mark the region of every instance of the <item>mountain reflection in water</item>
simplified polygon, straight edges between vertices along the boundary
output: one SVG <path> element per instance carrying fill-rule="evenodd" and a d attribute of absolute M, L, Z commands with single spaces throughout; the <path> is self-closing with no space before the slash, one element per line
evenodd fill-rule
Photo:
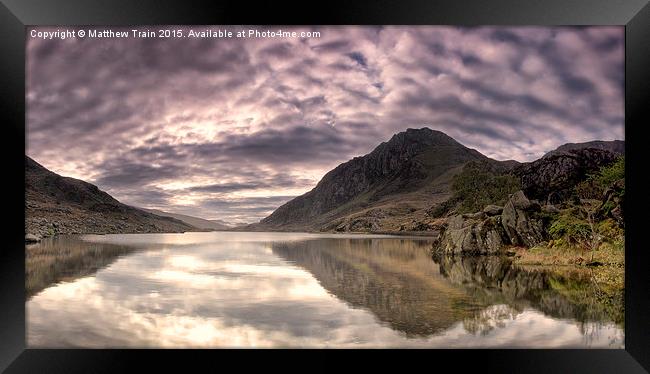
<path fill-rule="evenodd" d="M 623 347 L 623 328 L 605 308 L 577 301 L 557 287 L 558 278 L 542 271 L 516 268 L 506 259 L 490 257 L 432 259 L 429 253 L 431 243 L 427 239 L 362 235 L 214 232 L 210 233 L 110 235 L 61 238 L 27 247 L 27 294 L 32 295 L 27 303 L 27 334 L 29 347 L 444 347 Z M 583 281 L 572 279 L 572 287 Z"/>

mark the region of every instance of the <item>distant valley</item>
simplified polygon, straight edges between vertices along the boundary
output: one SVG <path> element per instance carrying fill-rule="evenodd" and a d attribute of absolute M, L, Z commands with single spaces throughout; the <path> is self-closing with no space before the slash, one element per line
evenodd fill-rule
<path fill-rule="evenodd" d="M 166 217 L 170 217 L 179 220 L 183 222 L 199 229 L 210 230 L 227 230 L 233 227 L 222 220 L 209 220 L 205 219 L 182 214 L 178 214 L 165 212 L 157 209 L 151 209 L 139 208 L 145 211 L 159 216 Z"/>

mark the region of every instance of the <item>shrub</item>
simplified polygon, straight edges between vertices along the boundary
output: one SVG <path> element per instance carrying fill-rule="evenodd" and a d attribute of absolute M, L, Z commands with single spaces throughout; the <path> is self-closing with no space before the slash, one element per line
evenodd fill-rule
<path fill-rule="evenodd" d="M 617 205 L 615 202 L 610 200 L 603 204 L 600 211 L 603 216 L 608 216 L 610 213 Z"/>
<path fill-rule="evenodd" d="M 503 205 L 507 200 L 508 196 L 521 188 L 521 184 L 518 177 L 508 174 L 502 174 L 490 169 L 489 165 L 482 163 L 476 163 L 472 162 L 467 164 L 459 174 L 455 176 L 452 185 L 453 198 L 460 202 L 458 209 L 458 213 L 466 213 L 479 211 L 489 204 L 494 204 Z"/>
<path fill-rule="evenodd" d="M 614 243 L 621 240 L 624 236 L 624 230 L 618 226 L 614 220 L 610 219 L 606 219 L 598 223 L 597 230 L 600 235 L 607 241 L 611 243 Z"/>
<path fill-rule="evenodd" d="M 550 236 L 558 242 L 579 246 L 585 249 L 598 250 L 603 244 L 619 249 L 624 248 L 624 230 L 612 218 L 606 218 L 611 210 L 615 208 L 624 200 L 624 183 L 619 182 L 624 179 L 624 157 L 620 157 L 613 164 L 601 168 L 596 173 L 589 175 L 587 179 L 575 186 L 575 194 L 581 199 L 575 202 L 551 220 L 549 231 Z M 607 201 L 602 201 L 605 191 L 611 188 Z"/>
<path fill-rule="evenodd" d="M 596 173 L 589 175 L 587 179 L 577 184 L 575 188 L 577 195 L 582 199 L 598 199 L 602 198 L 604 191 L 618 181 L 625 178 L 624 157 L 620 157 L 611 165 L 600 168 Z M 624 195 L 624 186 L 621 195 Z"/>
<path fill-rule="evenodd" d="M 549 228 L 549 233 L 553 239 L 561 239 L 569 244 L 585 246 L 591 238 L 592 234 L 590 226 L 588 222 L 577 215 L 571 210 L 567 210 L 558 216 L 551 224 Z"/>
<path fill-rule="evenodd" d="M 582 199 L 599 199 L 603 196 L 604 189 L 597 184 L 593 179 L 589 178 L 588 179 L 577 184 L 575 188 L 575 191 L 578 197 Z"/>
<path fill-rule="evenodd" d="M 487 205 L 492 204 L 503 205 L 507 200 L 508 196 L 521 188 L 521 184 L 519 178 L 510 174 L 506 174 L 497 166 L 484 162 L 469 162 L 463 168 L 460 173 L 454 176 L 451 188 L 452 196 L 444 202 L 431 208 L 427 213 L 433 217 L 440 217 L 450 212 L 455 208 L 457 213 L 468 213 L 480 211 Z"/>
<path fill-rule="evenodd" d="M 454 197 L 453 197 L 439 204 L 434 206 L 427 211 L 427 214 L 434 218 L 442 217 L 442 216 L 451 211 L 458 202 Z"/>
<path fill-rule="evenodd" d="M 597 174 L 590 176 L 590 179 L 594 179 L 597 184 L 603 188 L 606 188 L 610 186 L 615 182 L 625 177 L 625 166 L 624 157 L 620 157 L 612 165 L 601 168 Z"/>

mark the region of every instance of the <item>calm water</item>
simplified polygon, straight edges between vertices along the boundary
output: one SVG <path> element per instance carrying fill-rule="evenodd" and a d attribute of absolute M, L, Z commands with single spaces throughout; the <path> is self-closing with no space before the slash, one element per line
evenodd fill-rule
<path fill-rule="evenodd" d="M 316 234 L 211 232 L 213 233 L 97 235 L 51 239 L 27 247 L 27 339 L 29 347 L 426 347 L 434 348 L 509 347 L 566 347 L 623 348 L 624 336 L 622 326 L 615 324 L 605 308 L 570 296 L 558 280 L 539 270 L 514 268 L 506 258 L 446 258 L 433 260 L 429 254 L 430 242 L 425 239 L 363 235 L 324 235 Z M 570 281 L 574 288 L 582 281 Z"/>

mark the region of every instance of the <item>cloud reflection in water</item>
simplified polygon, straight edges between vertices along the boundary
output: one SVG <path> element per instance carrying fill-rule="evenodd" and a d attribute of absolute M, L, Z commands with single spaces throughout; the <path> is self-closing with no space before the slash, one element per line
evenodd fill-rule
<path fill-rule="evenodd" d="M 504 304 L 489 304 L 475 300 L 460 287 L 447 280 L 427 254 L 427 241 L 418 239 L 302 234 L 188 233 L 180 234 L 115 235 L 83 237 L 85 242 L 145 246 L 146 248 L 122 257 L 93 275 L 50 286 L 30 299 L 27 304 L 28 347 L 440 347 L 623 347 L 623 330 L 608 321 L 581 321 L 553 318 L 531 307 L 514 307 Z"/>

